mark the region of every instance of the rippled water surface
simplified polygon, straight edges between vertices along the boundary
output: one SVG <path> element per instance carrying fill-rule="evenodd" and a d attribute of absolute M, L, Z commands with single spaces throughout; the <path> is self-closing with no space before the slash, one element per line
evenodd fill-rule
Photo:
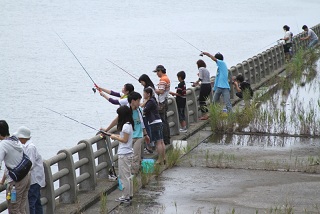
<path fill-rule="evenodd" d="M 225 55 L 225 60 L 229 67 L 260 52 L 273 42 L 283 36 L 282 26 L 287 23 L 295 34 L 299 32 L 303 23 L 312 26 L 320 22 L 317 18 L 320 5 L 318 1 L 304 1 L 300 0 L 288 1 L 255 1 L 251 0 L 243 1 L 193 1 L 189 0 L 175 1 L 158 1 L 154 0 L 142 1 L 46 1 L 17 1 L 1 0 L 0 5 L 0 104 L 0 118 L 8 121 L 12 133 L 21 125 L 27 125 L 32 131 L 33 139 L 44 158 L 50 158 L 60 149 L 72 147 L 79 141 L 94 135 L 95 131 L 48 111 L 45 107 L 51 108 L 95 127 L 106 126 L 115 115 L 116 108 L 101 97 L 91 91 L 92 83 L 68 50 L 53 31 L 57 31 L 74 52 L 96 82 L 106 88 L 120 90 L 125 83 L 130 82 L 135 84 L 137 91 L 141 92 L 142 88 L 136 80 L 106 61 L 106 57 L 137 76 L 147 72 L 156 83 L 158 78 L 151 72 L 157 64 L 164 64 L 171 79 L 176 81 L 176 73 L 181 70 L 187 71 L 187 82 L 197 78 L 197 71 L 195 63 L 199 58 L 199 52 L 166 29 L 170 29 L 200 49 L 214 53 L 219 51 Z M 216 65 L 205 57 L 211 75 L 215 75 Z"/>

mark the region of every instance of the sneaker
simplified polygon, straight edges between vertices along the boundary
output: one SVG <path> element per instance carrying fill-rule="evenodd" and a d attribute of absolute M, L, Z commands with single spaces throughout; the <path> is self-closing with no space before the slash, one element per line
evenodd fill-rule
<path fill-rule="evenodd" d="M 179 132 L 183 132 L 183 133 L 187 132 L 187 129 L 186 128 L 183 128 L 179 129 Z"/>
<path fill-rule="evenodd" d="M 110 181 L 116 181 L 117 180 L 117 176 L 113 175 L 109 175 L 108 178 Z"/>
<path fill-rule="evenodd" d="M 129 198 L 127 198 L 123 196 L 120 197 L 114 200 L 121 203 L 131 203 L 131 199 Z"/>
<path fill-rule="evenodd" d="M 153 151 L 148 149 L 149 148 L 144 148 L 144 153 L 147 154 L 153 154 Z"/>

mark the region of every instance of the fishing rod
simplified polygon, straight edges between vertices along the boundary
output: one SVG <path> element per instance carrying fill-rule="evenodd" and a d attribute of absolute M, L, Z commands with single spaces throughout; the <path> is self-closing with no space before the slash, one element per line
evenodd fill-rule
<path fill-rule="evenodd" d="M 188 44 L 197 50 L 201 52 L 200 56 L 203 56 L 202 52 L 204 51 L 201 50 L 197 47 L 185 39 L 181 37 L 181 36 L 175 33 L 167 28 L 164 27 L 165 29 L 173 34 Z"/>
<path fill-rule="evenodd" d="M 174 82 L 177 83 L 181 81 L 174 80 L 170 82 Z M 194 83 L 194 81 L 188 82 L 190 81 L 185 81 L 185 83 Z"/>
<path fill-rule="evenodd" d="M 109 180 L 113 180 L 114 181 L 118 179 L 115 169 L 114 164 L 113 157 L 112 159 L 110 148 L 108 144 L 107 140 L 104 136 L 104 141 L 105 141 L 108 153 L 109 159 L 109 160 L 111 163 L 112 168 L 109 169 Z"/>
<path fill-rule="evenodd" d="M 133 75 L 129 72 L 124 69 L 115 63 L 110 60 L 106 58 L 107 62 L 108 60 L 109 62 L 117 67 L 128 74 L 129 75 L 135 79 L 138 80 L 138 78 Z"/>
<path fill-rule="evenodd" d="M 91 129 L 95 130 L 104 134 L 104 135 L 111 136 L 111 134 L 101 130 L 99 130 L 91 126 L 84 123 L 80 122 L 77 120 L 63 114 L 53 110 L 49 108 L 43 107 L 46 109 L 50 111 L 60 115 L 69 119 L 85 126 Z"/>
<path fill-rule="evenodd" d="M 262 48 L 257 51 L 259 51 L 266 48 L 275 43 L 279 43 L 280 40 L 276 40 L 278 41 L 273 42 L 266 46 L 265 46 Z"/>
<path fill-rule="evenodd" d="M 81 66 L 91 80 L 94 84 L 95 86 L 96 84 L 90 75 L 82 64 L 74 53 L 71 49 L 62 38 L 58 33 L 54 31 L 55 33 L 60 39 L 69 50 Z M 96 93 L 96 89 L 94 88 L 92 88 L 93 92 Z"/>
<path fill-rule="evenodd" d="M 112 167 L 110 168 L 109 169 L 109 180 L 110 180 L 114 181 L 118 179 L 117 176 L 114 165 L 113 157 L 112 159 L 110 148 L 106 137 L 105 136 L 101 136 L 101 138 L 103 138 L 106 144 L 107 149 L 108 153 L 109 159 L 110 162 Z M 100 124 L 101 127 L 102 125 L 102 124 L 99 113 L 98 112 L 97 110 L 96 113 L 97 113 Z"/>

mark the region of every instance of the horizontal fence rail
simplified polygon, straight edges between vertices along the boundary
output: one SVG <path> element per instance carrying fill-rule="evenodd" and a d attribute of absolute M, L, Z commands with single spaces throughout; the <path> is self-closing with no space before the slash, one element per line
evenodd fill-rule
<path fill-rule="evenodd" d="M 86 140 L 82 140 L 75 146 L 71 148 L 59 151 L 54 157 L 44 161 L 44 166 L 46 185 L 41 191 L 41 201 L 46 214 L 54 214 L 57 204 L 69 203 L 77 203 L 77 197 L 82 191 L 93 190 L 97 187 L 97 178 L 108 178 L 108 174 L 113 162 L 117 163 L 118 159 L 118 154 L 117 154 L 119 143 L 118 141 L 113 141 L 108 137 L 102 137 L 98 135 Z M 278 44 L 234 66 L 230 67 L 229 72 L 230 82 L 232 76 L 236 76 L 240 73 L 244 75 L 245 79 L 250 82 L 253 88 L 263 82 L 267 77 L 285 69 L 285 56 L 282 44 Z M 186 94 L 186 119 L 188 126 L 193 123 L 197 123 L 200 115 L 198 97 L 199 99 L 200 87 L 194 87 L 188 88 Z M 178 135 L 180 126 L 176 101 L 174 97 L 168 97 L 168 107 L 167 116 L 171 135 Z M 304 31 L 295 36 L 293 48 L 294 51 L 307 47 L 308 41 L 299 40 L 306 35 Z M 7 210 L 7 203 L 5 201 L 0 204 L 0 212 Z M 320 33 L 320 23 L 312 28 L 318 36 Z M 234 90 L 231 84 L 231 98 L 234 98 Z M 0 188 L 0 192 L 6 191 L 3 184 Z M 109 133 L 117 133 L 115 126 Z M 58 168 L 53 174 L 52 167 Z M 208 102 L 210 103 L 212 99 L 212 93 Z"/>

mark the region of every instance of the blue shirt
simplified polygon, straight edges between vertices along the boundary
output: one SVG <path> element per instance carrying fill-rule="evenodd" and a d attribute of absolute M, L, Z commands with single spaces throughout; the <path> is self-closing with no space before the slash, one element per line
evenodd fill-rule
<path fill-rule="evenodd" d="M 216 63 L 217 63 L 218 68 L 213 90 L 215 91 L 218 87 L 221 88 L 226 88 L 230 89 L 230 86 L 228 80 L 228 69 L 226 63 L 224 61 L 220 60 L 217 59 Z"/>
<path fill-rule="evenodd" d="M 140 112 L 139 111 L 143 112 L 142 111 L 140 107 L 139 106 L 140 110 L 139 109 L 135 110 L 132 110 L 132 115 L 134 123 L 133 139 L 134 138 L 142 138 L 143 136 L 143 128 L 145 128 L 144 126 L 142 117 Z"/>

